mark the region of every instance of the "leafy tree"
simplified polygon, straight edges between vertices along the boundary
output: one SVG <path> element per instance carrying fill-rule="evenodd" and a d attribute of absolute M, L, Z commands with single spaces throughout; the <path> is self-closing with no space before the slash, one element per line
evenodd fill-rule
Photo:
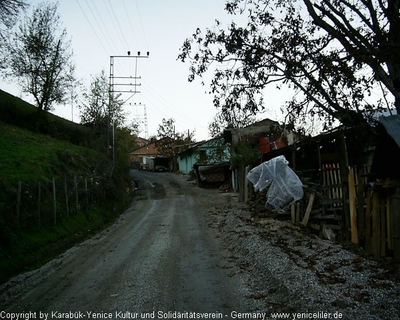
<path fill-rule="evenodd" d="M 90 88 L 88 92 L 83 93 L 83 102 L 79 105 L 80 113 L 81 123 L 87 125 L 95 127 L 100 127 L 107 123 L 109 116 L 116 126 L 122 126 L 125 120 L 126 116 L 123 110 L 123 102 L 120 98 L 121 94 L 118 95 L 110 94 L 109 85 L 107 77 L 103 69 L 99 75 L 92 77 Z"/>
<path fill-rule="evenodd" d="M 111 141 L 116 137 L 115 130 L 121 129 L 124 133 L 119 136 L 126 136 L 126 132 L 130 131 L 124 124 L 126 116 L 123 110 L 123 100 L 120 99 L 121 94 L 115 95 L 110 93 L 108 80 L 104 70 L 100 74 L 92 78 L 89 90 L 81 95 L 83 96 L 82 102 L 77 106 L 80 110 L 80 115 L 81 123 L 92 128 L 95 135 L 92 140 L 92 145 L 96 146 L 96 148 L 102 149 L 112 143 Z M 114 133 L 112 133 L 112 126 L 114 126 Z"/>
<path fill-rule="evenodd" d="M 8 56 L 6 48 L 7 39 L 8 39 L 10 30 L 14 25 L 21 11 L 26 9 L 28 6 L 25 2 L 18 0 L 1 0 L 0 3 L 0 68 L 3 69 L 7 68 L 6 57 Z"/>
<path fill-rule="evenodd" d="M 157 145 L 159 152 L 163 155 L 174 156 L 174 150 L 177 141 L 181 136 L 175 132 L 175 120 L 171 118 L 167 119 L 163 118 L 161 123 L 158 128 L 157 133 L 157 137 L 159 141 Z"/>
<path fill-rule="evenodd" d="M 8 43 L 7 47 L 10 72 L 8 76 L 16 78 L 21 85 L 23 90 L 33 95 L 38 108 L 38 112 L 51 110 L 54 103 L 62 103 L 68 97 L 73 85 L 75 81 L 74 74 L 74 66 L 72 62 L 72 51 L 70 45 L 70 41 L 66 39 L 67 34 L 65 29 L 60 30 L 60 17 L 57 12 L 57 4 L 41 3 L 34 9 L 31 17 L 28 17 L 20 24 Z"/>
<path fill-rule="evenodd" d="M 255 122 L 257 117 L 248 110 L 243 108 L 236 110 L 234 108 L 230 109 L 224 108 L 214 116 L 213 121 L 209 123 L 208 130 L 211 137 L 213 138 L 221 134 L 225 128 L 241 128 L 249 125 Z"/>
<path fill-rule="evenodd" d="M 300 124 L 309 115 L 324 119 L 326 127 L 338 120 L 345 124 L 366 123 L 365 114 L 391 105 L 387 98 L 387 92 L 391 93 L 399 112 L 400 68 L 398 60 L 400 37 L 396 31 L 400 21 L 398 0 L 379 1 L 367 0 L 318 0 L 231 0 L 226 3 L 225 10 L 232 15 L 247 13 L 247 24 L 241 27 L 233 21 L 225 30 L 218 20 L 214 29 L 207 29 L 204 33 L 199 29 L 188 39 L 184 43 L 178 58 L 184 62 L 190 60 L 189 82 L 201 76 L 216 64 L 213 78 L 210 84 L 210 91 L 214 96 L 214 105 L 223 109 L 245 109 L 255 114 L 264 108 L 263 91 L 267 85 L 275 85 L 279 88 L 285 84 L 296 93 L 286 105 L 288 122 Z M 370 93 L 381 86 L 383 94 L 380 99 L 373 100 Z M 244 107 L 240 105 L 239 98 L 245 96 L 247 101 Z"/>
<path fill-rule="evenodd" d="M 176 132 L 175 127 L 175 121 L 173 118 L 167 119 L 163 118 L 161 123 L 158 128 L 157 133 L 158 144 L 157 145 L 160 154 L 170 156 L 174 156 L 176 152 L 175 153 L 177 147 L 181 147 L 178 151 L 183 151 L 189 144 L 189 143 L 194 141 L 194 131 L 190 132 L 189 130 L 187 136 L 183 133 Z"/>

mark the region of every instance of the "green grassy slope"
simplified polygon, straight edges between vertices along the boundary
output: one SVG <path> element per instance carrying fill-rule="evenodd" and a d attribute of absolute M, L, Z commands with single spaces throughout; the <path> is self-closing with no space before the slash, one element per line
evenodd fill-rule
<path fill-rule="evenodd" d="M 39 132 L 35 124 L 36 108 L 19 99 L 0 91 L 0 284 L 10 277 L 21 272 L 37 267 L 69 247 L 108 225 L 129 204 L 129 196 L 125 191 L 130 180 L 122 173 L 116 172 L 111 180 L 107 174 L 111 165 L 109 158 L 102 152 L 83 147 L 88 136 L 88 129 L 47 113 Z M 57 195 L 57 221 L 52 221 L 53 203 L 52 186 L 53 178 L 57 186 L 57 191 L 62 193 Z M 80 208 L 72 206 L 75 202 L 73 186 L 74 178 L 80 181 Z M 68 187 L 71 206 L 67 214 L 65 207 L 64 183 L 68 178 L 70 182 Z M 84 201 L 85 191 L 81 190 L 86 179 L 91 184 L 89 197 L 91 201 L 88 206 Z M 41 195 L 39 200 L 38 192 L 39 185 L 41 189 Z M 37 209 L 40 200 L 42 209 Z"/>
<path fill-rule="evenodd" d="M 85 141 L 85 137 L 91 132 L 88 128 L 73 122 L 67 120 L 47 112 L 43 112 L 40 117 L 37 112 L 37 108 L 34 106 L 4 91 L 0 90 L 0 120 L 7 123 L 32 131 L 50 135 L 59 139 L 67 140 L 76 144 L 83 144 Z"/>
<path fill-rule="evenodd" d="M 11 183 L 21 180 L 29 182 L 65 174 L 65 170 L 90 170 L 88 161 L 104 156 L 95 151 L 78 146 L 67 141 L 53 138 L 47 135 L 37 134 L 27 130 L 1 122 L 0 123 L 0 181 Z"/>

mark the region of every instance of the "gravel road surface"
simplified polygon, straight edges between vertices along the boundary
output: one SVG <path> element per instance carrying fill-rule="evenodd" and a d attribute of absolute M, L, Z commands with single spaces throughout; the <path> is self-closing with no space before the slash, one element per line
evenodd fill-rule
<path fill-rule="evenodd" d="M 95 312 L 100 316 L 107 317 L 110 312 L 114 318 L 168 317 L 172 317 L 174 312 L 193 312 L 229 315 L 234 310 L 242 311 L 258 307 L 246 304 L 245 289 L 238 277 L 228 277 L 223 266 L 226 258 L 215 237 L 211 236 L 205 220 L 205 213 L 213 206 L 217 190 L 200 189 L 183 176 L 167 173 L 155 173 L 139 171 L 132 171 L 132 175 L 138 185 L 137 195 L 132 205 L 118 220 L 115 224 L 92 238 L 72 248 L 40 269 L 15 277 L 3 286 L 1 294 L 2 302 L 3 318 L 17 312 L 29 312 L 47 314 L 54 318 L 66 316 L 92 318 Z"/>

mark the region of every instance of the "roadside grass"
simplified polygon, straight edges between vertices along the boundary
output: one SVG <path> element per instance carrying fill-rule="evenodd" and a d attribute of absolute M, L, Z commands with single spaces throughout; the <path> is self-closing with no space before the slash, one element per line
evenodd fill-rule
<path fill-rule="evenodd" d="M 38 228 L 16 234 L 13 240 L 12 251 L 2 249 L 0 252 L 0 283 L 6 282 L 9 278 L 20 273 L 29 271 L 39 267 L 59 255 L 72 246 L 87 239 L 94 234 L 110 225 L 124 208 L 121 204 L 119 210 L 114 210 L 111 206 L 100 206 L 93 208 L 87 212 L 82 212 L 76 215 L 63 220 L 55 226 L 50 226 Z"/>
<path fill-rule="evenodd" d="M 106 155 L 92 149 L 82 147 L 61 139 L 42 134 L 38 134 L 4 122 L 0 121 L 0 283 L 7 281 L 10 277 L 39 266 L 53 258 L 75 244 L 83 240 L 109 225 L 129 205 L 129 195 L 117 191 L 126 189 L 122 186 L 115 183 L 117 198 L 112 196 L 101 199 L 86 210 L 75 210 L 67 217 L 66 212 L 57 212 L 62 217 L 57 220 L 57 226 L 47 222 L 40 225 L 33 223 L 21 226 L 15 225 L 15 209 L 10 210 L 10 204 L 15 207 L 17 190 L 19 181 L 29 184 L 34 185 L 39 181 L 51 182 L 53 178 L 63 181 L 65 175 L 92 175 L 94 167 L 101 172 L 103 168 L 108 166 L 109 161 Z M 32 215 L 37 208 L 34 202 L 31 209 L 27 208 L 26 213 Z"/>

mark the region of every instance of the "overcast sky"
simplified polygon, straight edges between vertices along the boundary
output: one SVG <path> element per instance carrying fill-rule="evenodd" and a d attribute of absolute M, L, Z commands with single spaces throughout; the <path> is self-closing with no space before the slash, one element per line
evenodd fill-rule
<path fill-rule="evenodd" d="M 140 94 L 124 94 L 122 99 L 127 100 L 124 108 L 129 113 L 128 120 L 138 119 L 142 121 L 142 131 L 140 136 L 144 136 L 144 108 L 147 110 L 148 136 L 156 135 L 158 126 L 163 118 L 175 120 L 177 132 L 195 131 L 195 137 L 197 141 L 208 138 L 208 126 L 217 111 L 212 103 L 212 97 L 207 92 L 208 88 L 201 85 L 199 80 L 190 84 L 187 80 L 189 64 L 177 61 L 179 50 L 183 43 L 198 27 L 202 29 L 214 27 L 215 19 L 228 23 L 233 18 L 224 11 L 225 0 L 69 0 L 60 0 L 58 11 L 69 38 L 71 38 L 77 77 L 88 87 L 92 76 L 99 75 L 103 69 L 108 77 L 110 70 L 110 56 L 125 56 L 129 50 L 135 56 L 139 50 L 143 56 L 150 52 L 149 58 L 138 59 L 136 73 L 142 79 L 138 80 Z M 115 58 L 114 76 L 135 76 L 136 59 Z M 268 117 L 274 120 L 281 120 L 279 109 L 283 99 L 267 93 L 268 108 L 272 111 L 258 118 Z M 79 123 L 79 111 L 75 105 L 56 106 L 54 113 Z M 29 96 L 23 95 L 18 87 L 3 82 L 1 88 L 30 102 L 34 101 Z M 29 1 L 33 8 L 42 1 Z"/>

